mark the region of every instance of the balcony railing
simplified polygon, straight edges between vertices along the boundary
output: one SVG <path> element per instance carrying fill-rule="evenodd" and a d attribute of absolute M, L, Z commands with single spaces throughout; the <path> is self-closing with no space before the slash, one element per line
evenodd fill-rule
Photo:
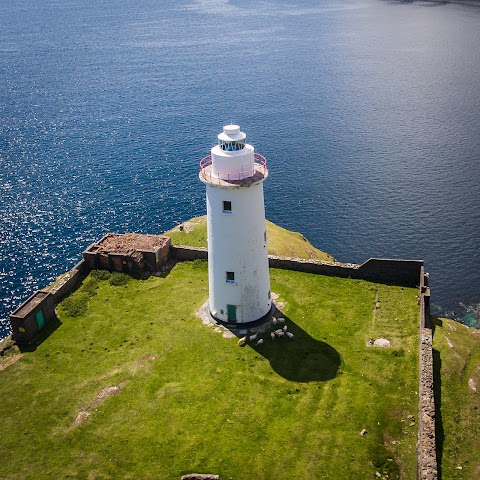
<path fill-rule="evenodd" d="M 240 183 L 250 183 L 267 177 L 268 175 L 267 162 L 265 157 L 258 153 L 254 153 L 254 168 L 249 171 L 236 172 L 220 171 L 216 171 L 214 174 L 211 155 L 204 157 L 200 162 L 200 177 L 207 182 L 216 184 L 229 183 L 237 184 Z"/>

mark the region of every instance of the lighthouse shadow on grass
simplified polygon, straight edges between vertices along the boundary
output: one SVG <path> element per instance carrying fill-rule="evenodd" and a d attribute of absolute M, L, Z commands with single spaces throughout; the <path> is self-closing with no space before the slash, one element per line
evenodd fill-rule
<path fill-rule="evenodd" d="M 341 357 L 337 350 L 327 343 L 315 339 L 281 312 L 277 311 L 277 316 L 285 318 L 285 323 L 287 327 L 287 331 L 294 335 L 292 339 L 287 336 L 271 338 L 271 332 L 282 327 L 272 325 L 262 334 L 258 336 L 265 340 L 262 345 L 250 344 L 248 345 L 269 361 L 273 370 L 279 375 L 288 380 L 298 382 L 310 382 L 327 381 L 333 379 L 337 376 L 341 362 Z"/>

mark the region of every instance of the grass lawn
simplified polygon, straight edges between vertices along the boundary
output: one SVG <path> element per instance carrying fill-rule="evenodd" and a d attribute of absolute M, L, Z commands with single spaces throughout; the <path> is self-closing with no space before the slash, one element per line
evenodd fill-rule
<path fill-rule="evenodd" d="M 443 479 L 476 479 L 480 478 L 480 339 L 480 332 L 474 328 L 469 328 L 454 321 L 445 319 L 435 319 L 435 326 L 433 346 L 434 351 L 437 415 L 437 451 L 439 455 L 439 466 Z"/>
<path fill-rule="evenodd" d="M 319 250 L 311 245 L 309 241 L 300 233 L 287 230 L 267 220 L 266 225 L 268 244 L 268 253 L 272 255 L 310 259 L 333 262 L 334 258 L 329 254 Z M 207 247 L 207 216 L 200 216 L 183 223 L 183 232 L 178 226 L 164 234 L 170 237 L 174 245 L 185 245 L 195 247 Z"/>
<path fill-rule="evenodd" d="M 236 338 L 225 338 L 194 316 L 208 296 L 207 263 L 199 261 L 178 264 L 165 278 L 130 279 L 126 285 L 112 286 L 104 279 L 87 302 L 86 312 L 78 317 L 68 317 L 60 305 L 59 324 L 32 352 L 24 352 L 19 361 L 0 371 L 0 451 L 2 479 L 179 479 L 182 474 L 193 472 L 218 473 L 221 479 L 376 479 L 375 472 L 390 471 L 390 478 L 416 478 L 416 419 L 417 405 L 418 309 L 415 289 L 271 269 L 272 292 L 277 293 L 294 340 L 266 338 L 263 347 L 238 346 Z M 367 339 L 385 337 L 393 341 L 390 348 L 367 347 Z M 73 294 L 85 299 L 82 289 L 93 291 L 90 284 Z M 106 387 L 118 387 L 107 396 Z"/>

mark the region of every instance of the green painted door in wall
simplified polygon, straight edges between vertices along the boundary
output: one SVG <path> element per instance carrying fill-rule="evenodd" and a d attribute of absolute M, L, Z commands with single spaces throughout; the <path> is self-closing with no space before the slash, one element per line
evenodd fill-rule
<path fill-rule="evenodd" d="M 36 317 L 37 323 L 39 330 L 40 330 L 44 327 L 45 323 L 43 312 L 42 310 L 41 310 L 36 313 Z"/>
<path fill-rule="evenodd" d="M 237 306 L 235 305 L 227 305 L 227 309 L 228 319 L 229 322 L 236 322 L 237 318 L 236 319 L 236 314 Z"/>

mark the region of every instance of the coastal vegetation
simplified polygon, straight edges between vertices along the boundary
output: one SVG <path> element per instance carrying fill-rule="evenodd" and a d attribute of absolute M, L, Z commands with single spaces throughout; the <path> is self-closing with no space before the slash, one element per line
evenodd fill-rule
<path fill-rule="evenodd" d="M 439 458 L 439 468 L 443 479 L 480 479 L 480 461 L 479 457 L 480 445 L 480 332 L 451 320 L 436 318 L 434 323 L 433 352 L 434 356 L 436 405 L 437 409 L 437 454 Z"/>
<path fill-rule="evenodd" d="M 265 338 L 264 346 L 239 346 L 236 339 L 205 325 L 195 315 L 208 296 L 207 263 L 200 261 L 179 263 L 165 276 L 139 280 L 129 278 L 125 285 L 112 285 L 106 277 L 93 272 L 70 298 L 82 297 L 94 278 L 95 294 L 90 296 L 84 313 L 74 317 L 68 314 L 64 301 L 58 308 L 59 318 L 30 351 L 23 351 L 21 359 L 0 372 L 0 414 L 2 425 L 2 478 L 139 478 L 172 479 L 193 471 L 218 473 L 223 478 L 247 479 L 334 478 L 372 478 L 377 471 L 392 478 L 414 478 L 415 472 L 418 312 L 416 290 L 361 281 L 271 269 L 272 288 L 294 340 Z M 374 348 L 368 340 L 383 337 L 391 339 L 391 348 Z"/>
<path fill-rule="evenodd" d="M 335 261 L 331 255 L 316 248 L 300 233 L 287 230 L 267 220 L 266 225 L 268 244 L 268 252 L 271 255 L 309 259 L 331 262 Z M 191 219 L 166 232 L 165 235 L 170 237 L 174 245 L 185 245 L 195 247 L 207 247 L 207 216 L 199 216 Z"/>

